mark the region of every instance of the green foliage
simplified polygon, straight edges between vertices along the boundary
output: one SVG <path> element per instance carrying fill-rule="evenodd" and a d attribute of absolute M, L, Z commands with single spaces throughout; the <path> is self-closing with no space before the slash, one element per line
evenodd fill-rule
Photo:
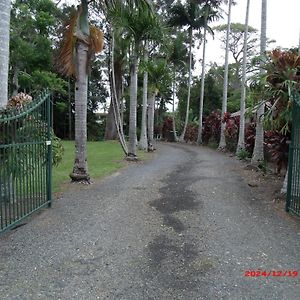
<path fill-rule="evenodd" d="M 238 159 L 243 160 L 249 160 L 247 159 L 251 158 L 251 154 L 245 149 L 240 149 L 237 154 Z"/>

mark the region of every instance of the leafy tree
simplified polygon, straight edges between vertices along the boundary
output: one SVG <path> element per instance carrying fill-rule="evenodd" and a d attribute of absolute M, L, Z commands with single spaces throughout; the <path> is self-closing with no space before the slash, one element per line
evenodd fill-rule
<path fill-rule="evenodd" d="M 11 16 L 11 22 L 10 61 L 11 66 L 10 83 L 10 89 L 13 96 L 20 91 L 26 91 L 33 95 L 39 94 L 43 89 L 47 88 L 60 93 L 65 93 L 66 86 L 66 82 L 57 76 L 53 68 L 53 49 L 54 40 L 57 35 L 56 33 L 61 16 L 60 10 L 56 7 L 52 1 L 48 0 L 32 0 L 28 1 L 16 0 L 13 4 Z"/>
<path fill-rule="evenodd" d="M 244 39 L 244 35 L 246 27 L 245 24 L 237 23 L 231 23 L 229 35 L 227 40 L 227 24 L 219 25 L 214 27 L 214 30 L 218 32 L 221 36 L 220 35 L 220 40 L 222 43 L 225 50 L 226 48 L 226 44 L 228 40 L 228 44 L 229 52 L 234 60 L 234 64 L 232 65 L 235 69 L 235 79 L 236 77 L 235 86 L 236 89 L 240 89 L 241 85 L 241 68 L 243 59 Z M 257 30 L 253 27 L 248 25 L 247 46 L 247 57 L 249 62 L 257 53 L 258 41 Z"/>

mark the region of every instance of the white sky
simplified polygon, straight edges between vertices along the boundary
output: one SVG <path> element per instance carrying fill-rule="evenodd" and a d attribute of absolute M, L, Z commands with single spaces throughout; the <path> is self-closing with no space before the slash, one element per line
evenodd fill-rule
<path fill-rule="evenodd" d="M 267 0 L 267 37 L 277 42 L 272 44 L 272 48 L 278 46 L 286 48 L 294 47 L 298 46 L 299 42 L 300 16 L 300 0 Z M 223 64 L 224 58 L 224 50 L 222 50 L 219 42 L 216 37 L 214 41 L 210 36 L 208 39 L 206 61 L 208 65 L 211 62 L 216 62 L 219 64 Z M 250 8 L 249 25 L 259 30 L 260 30 L 261 0 L 250 0 Z M 234 0 L 238 4 L 232 7 L 232 22 L 245 23 L 246 0 Z M 80 2 L 79 0 L 62 0 L 61 3 L 76 4 Z M 227 23 L 227 18 L 225 15 L 224 18 L 217 23 L 222 24 Z M 202 56 L 201 48 L 196 55 L 197 58 Z M 227 11 L 227 6 L 223 8 Z M 217 24 L 211 24 L 212 27 Z"/>
<path fill-rule="evenodd" d="M 278 0 L 267 0 L 267 37 L 270 39 L 276 40 L 276 42 L 271 44 L 272 49 L 278 46 L 285 48 L 297 47 L 299 43 L 300 15 L 300 0 L 286 0 L 282 1 Z M 216 61 L 219 64 L 223 64 L 224 60 L 224 50 L 220 49 L 220 44 L 216 37 L 214 41 L 211 37 L 208 40 L 206 61 L 207 63 Z M 250 7 L 249 24 L 260 31 L 261 22 L 260 18 L 261 14 L 261 0 L 250 0 Z M 244 23 L 245 21 L 246 7 L 246 0 L 236 0 L 237 4 L 232 9 L 232 22 L 237 23 L 235 22 Z M 217 23 L 223 24 L 227 23 L 227 16 L 223 16 L 225 17 Z M 226 12 L 229 10 L 225 7 Z"/>

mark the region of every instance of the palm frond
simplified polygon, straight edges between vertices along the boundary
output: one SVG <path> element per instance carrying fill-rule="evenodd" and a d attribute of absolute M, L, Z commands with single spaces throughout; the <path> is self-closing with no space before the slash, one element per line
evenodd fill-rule
<path fill-rule="evenodd" d="M 93 53 L 98 53 L 102 51 L 104 44 L 104 38 L 103 32 L 94 26 L 90 26 L 90 43 L 89 47 L 91 51 L 95 52 Z"/>
<path fill-rule="evenodd" d="M 75 49 L 76 39 L 77 39 L 74 35 L 74 33 L 76 26 L 78 14 L 77 11 L 66 26 L 66 29 L 62 43 L 62 45 L 59 52 L 58 57 L 56 60 L 56 66 L 59 72 L 67 76 L 74 76 L 76 71 L 75 62 Z"/>

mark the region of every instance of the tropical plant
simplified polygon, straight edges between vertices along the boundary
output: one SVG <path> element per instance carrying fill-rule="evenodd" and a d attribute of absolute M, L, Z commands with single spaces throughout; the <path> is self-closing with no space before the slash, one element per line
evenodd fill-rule
<path fill-rule="evenodd" d="M 164 59 L 154 59 L 147 64 L 147 69 L 149 77 L 149 87 L 148 110 L 148 150 L 153 150 L 154 144 L 154 125 L 155 97 L 160 93 L 167 89 L 171 86 L 171 79 L 170 70 L 168 66 L 168 62 Z"/>
<path fill-rule="evenodd" d="M 205 117 L 202 135 L 202 140 L 204 144 L 207 144 L 211 142 L 216 143 L 219 141 L 220 137 L 221 120 L 221 116 L 219 111 L 213 111 L 209 116 Z M 225 121 L 224 124 L 226 124 Z"/>
<path fill-rule="evenodd" d="M 198 30 L 203 27 L 204 22 L 202 13 L 201 8 L 198 2 L 194 0 L 188 0 L 186 5 L 179 2 L 172 6 L 170 10 L 171 16 L 169 22 L 170 26 L 176 26 L 181 27 L 188 26 L 189 54 L 188 89 L 187 99 L 186 104 L 186 111 L 184 124 L 183 129 L 179 138 L 180 141 L 183 141 L 185 134 L 188 122 L 189 116 L 191 88 L 192 76 L 192 48 L 194 35 L 193 34 L 193 30 Z"/>
<path fill-rule="evenodd" d="M 128 159 L 133 160 L 137 159 L 136 147 L 137 145 L 137 132 L 136 128 L 137 124 L 137 84 L 139 59 L 142 41 L 146 40 L 157 39 L 160 34 L 158 30 L 161 26 L 150 2 L 146 0 L 140 1 L 135 0 L 125 1 L 116 0 L 110 2 L 106 0 L 106 5 L 108 8 L 108 15 L 112 22 L 113 26 L 122 29 L 123 34 L 131 40 L 130 63 L 130 101 L 129 134 L 129 144 Z"/>
<path fill-rule="evenodd" d="M 81 4 L 67 25 L 63 42 L 59 56 L 59 68 L 62 73 L 68 76 L 73 76 L 76 78 L 75 89 L 75 158 L 73 170 L 70 175 L 71 179 L 74 181 L 82 181 L 89 182 L 90 178 L 88 171 L 86 146 L 87 134 L 87 105 L 88 83 L 88 69 L 89 61 L 94 53 L 100 52 L 103 47 L 103 34 L 100 30 L 93 26 L 89 26 L 88 17 L 88 4 L 87 0 L 81 0 Z"/>

